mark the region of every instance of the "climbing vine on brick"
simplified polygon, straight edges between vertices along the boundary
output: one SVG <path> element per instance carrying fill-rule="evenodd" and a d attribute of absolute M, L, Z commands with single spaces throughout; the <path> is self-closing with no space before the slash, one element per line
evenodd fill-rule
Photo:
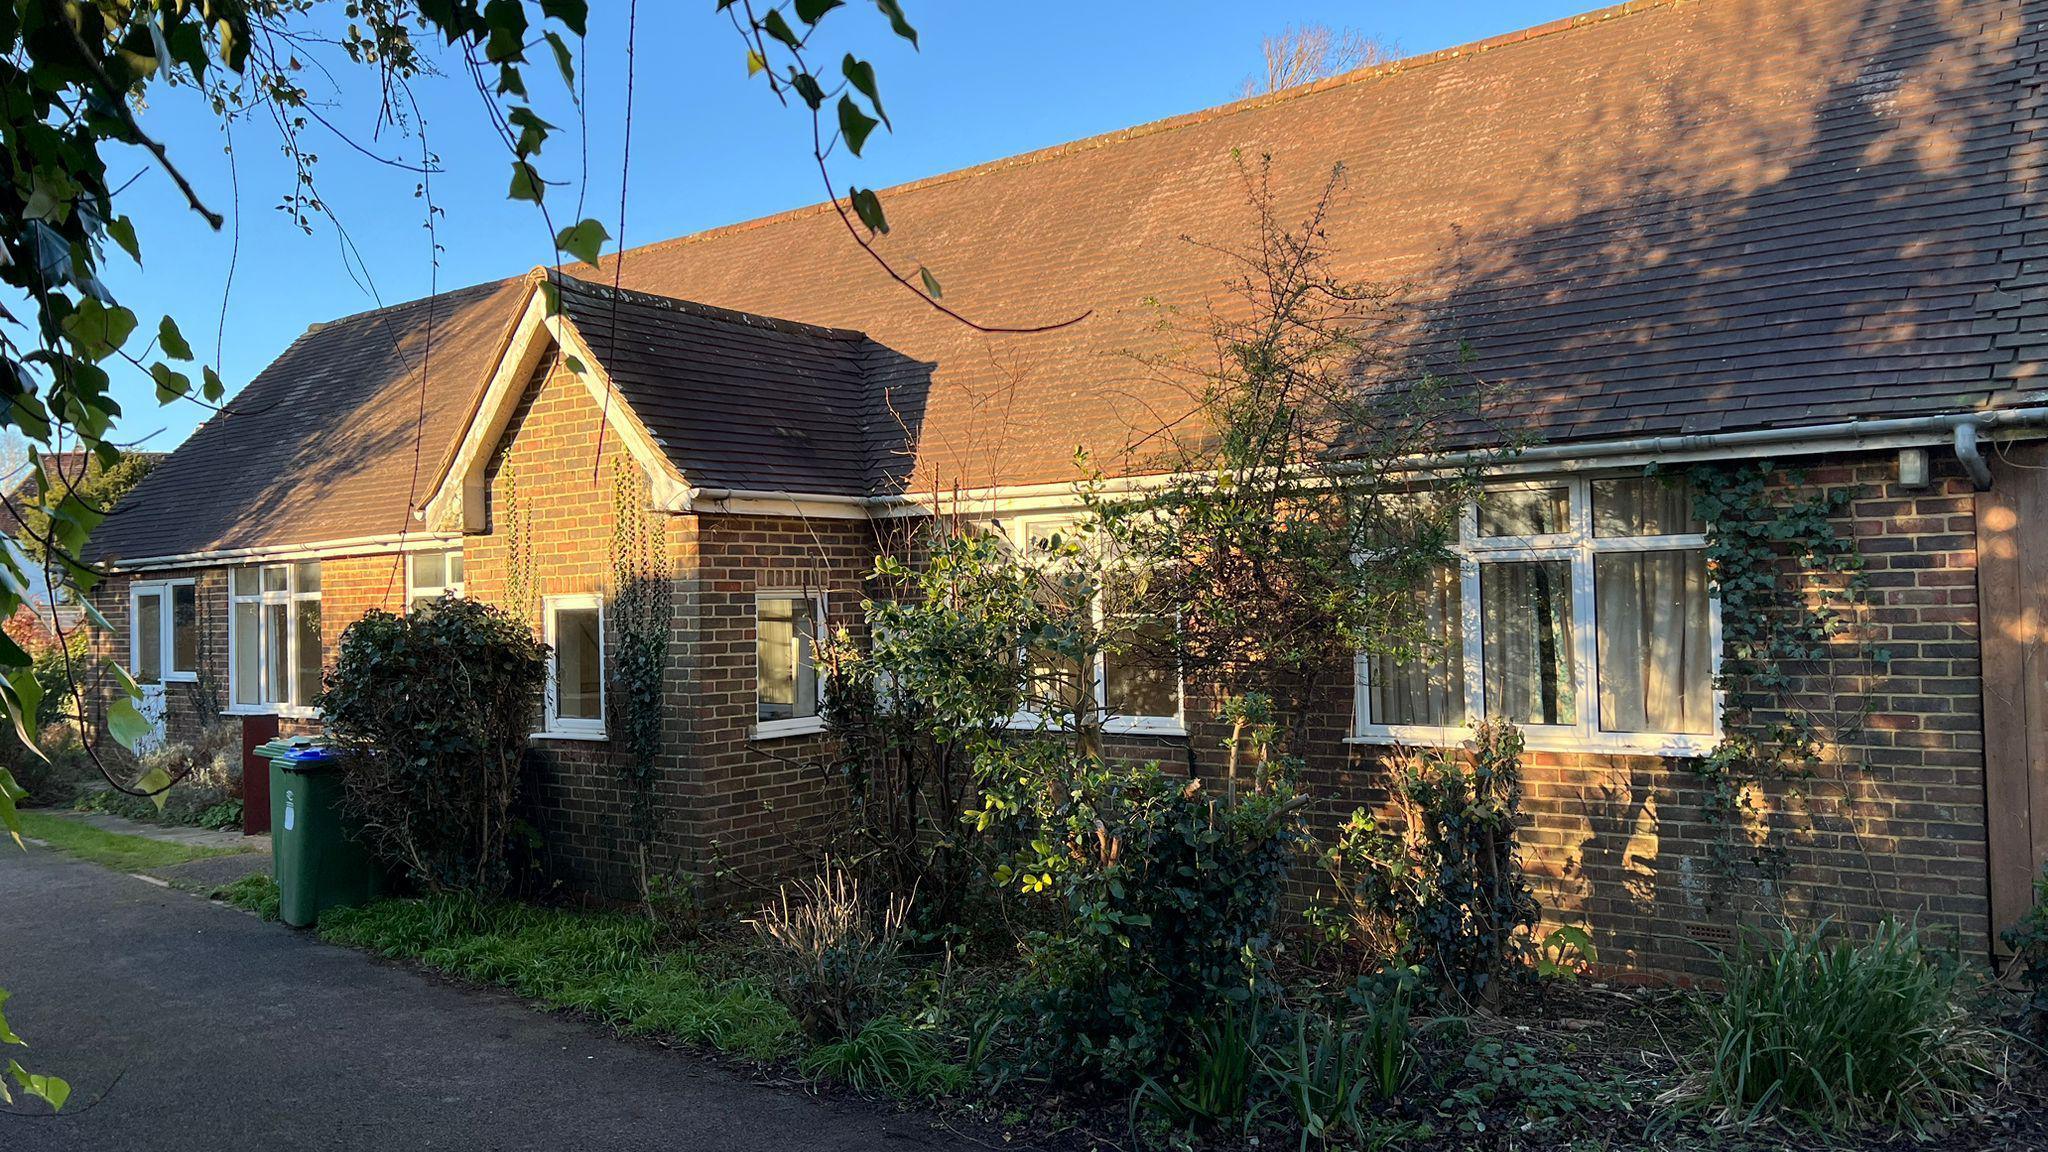
<path fill-rule="evenodd" d="M 532 514 L 523 502 L 516 467 L 508 460 L 503 467 L 504 494 L 497 511 L 503 522 L 503 531 L 506 541 L 506 605 L 511 614 L 537 630 L 538 614 L 538 585 L 537 563 L 532 536 Z"/>
<path fill-rule="evenodd" d="M 614 469 L 611 591 L 608 613 L 613 650 L 608 698 L 614 753 L 631 796 L 633 830 L 641 851 L 643 871 L 654 832 L 653 799 L 661 747 L 664 684 L 667 665 L 672 589 L 665 524 L 650 512 L 646 482 L 635 467 L 619 463 Z"/>
<path fill-rule="evenodd" d="M 1770 882 L 1783 875 L 1784 830 L 1767 809 L 1766 796 L 1801 797 L 1829 764 L 1829 755 L 1862 728 L 1869 712 L 1866 680 L 1882 672 L 1890 653 L 1865 645 L 1858 624 L 1871 599 L 1864 556 L 1842 523 L 1858 491 L 1851 486 L 1808 486 L 1804 472 L 1755 462 L 1700 464 L 1688 470 L 1696 515 L 1706 526 L 1708 563 L 1722 607 L 1722 661 L 1715 687 L 1722 693 L 1722 739 L 1710 755 L 1691 762 L 1704 787 L 1704 816 L 1719 833 L 1713 844 L 1714 865 L 1724 881 L 1747 865 Z"/>

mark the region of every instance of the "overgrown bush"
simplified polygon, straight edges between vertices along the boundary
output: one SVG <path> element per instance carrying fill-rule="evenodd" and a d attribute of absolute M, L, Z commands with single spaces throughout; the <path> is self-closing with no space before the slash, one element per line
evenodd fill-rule
<path fill-rule="evenodd" d="M 2015 953 L 2012 962 L 2027 994 L 2024 1022 L 2038 1035 L 2048 1036 L 2048 866 L 2044 866 L 2043 874 L 2036 879 L 2033 890 L 2033 905 L 2023 917 L 2003 933 L 2003 941 Z"/>
<path fill-rule="evenodd" d="M 345 801 L 374 854 L 429 888 L 488 893 L 502 890 L 509 878 L 507 843 L 519 784 L 519 763 L 538 710 L 546 673 L 546 649 L 518 618 L 479 600 L 444 597 L 428 608 L 401 616 L 374 610 L 347 628 L 320 700 L 329 735 L 349 757 Z"/>
<path fill-rule="evenodd" d="M 1342 904 L 1315 910 L 1314 919 L 1341 944 L 1365 951 L 1372 961 L 1418 966 L 1434 975 L 1446 989 L 1472 1000 L 1494 1003 L 1502 975 L 1523 971 L 1521 959 L 1540 910 L 1522 875 L 1514 834 L 1519 823 L 1521 733 L 1510 723 L 1490 719 L 1480 724 L 1471 753 L 1429 750 L 1412 754 L 1395 768 L 1394 789 L 1402 827 L 1391 829 L 1363 810 L 1355 812 L 1322 856 Z"/>
<path fill-rule="evenodd" d="M 772 990 L 814 1040 L 837 1040 L 852 1037 L 873 1014 L 894 976 L 910 902 L 906 895 L 890 895 L 876 908 L 867 907 L 859 881 L 844 870 L 828 864 L 816 879 L 796 884 L 794 901 L 788 885 L 751 920 L 764 946 L 765 967 Z"/>
<path fill-rule="evenodd" d="M 1290 866 L 1300 842 L 1299 810 L 1304 803 L 1283 780 L 1233 801 L 1207 792 L 1198 780 L 1166 777 L 1155 764 L 1139 767 L 1070 760 L 1063 748 L 1037 743 L 1018 748 L 1004 772 L 988 774 L 984 819 L 1010 821 L 1025 849 L 997 878 L 1056 904 L 1056 927 L 1032 934 L 1026 942 L 1028 970 L 1013 1008 L 1030 1064 L 1050 1075 L 1126 1086 L 1172 1074 L 1202 1030 L 1259 995 L 1267 978 L 1273 929 Z"/>
<path fill-rule="evenodd" d="M 1887 921 L 1864 940 L 1851 940 L 1826 924 L 1807 932 L 1786 929 L 1773 939 L 1743 938 L 1721 964 L 1722 991 L 1697 1001 L 1706 1037 L 1676 1098 L 1704 1107 L 1719 1121 L 1742 1124 L 1775 1117 L 1834 1130 L 1875 1123 L 1917 1132 L 1965 1107 L 1995 1068 L 1991 1036 L 1957 1003 L 1958 961 L 1930 947 L 1918 929 Z"/>

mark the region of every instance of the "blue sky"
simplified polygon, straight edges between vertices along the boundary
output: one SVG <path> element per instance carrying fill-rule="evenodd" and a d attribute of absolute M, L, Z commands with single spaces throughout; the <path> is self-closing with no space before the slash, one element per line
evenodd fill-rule
<path fill-rule="evenodd" d="M 231 165 L 219 124 L 184 90 L 154 90 L 142 118 L 213 209 L 239 218 L 239 227 L 210 232 L 139 150 L 112 161 L 115 182 L 142 173 L 116 204 L 138 221 L 145 265 L 117 268 L 108 280 L 147 326 L 169 311 L 203 360 L 213 357 L 231 258 L 234 270 L 218 352 L 222 377 L 238 388 L 311 323 L 521 271 L 553 258 L 547 230 L 533 206 L 506 200 L 510 157 L 487 128 L 476 89 L 453 73 L 416 82 L 427 141 L 441 162 L 432 182 L 440 265 L 431 262 L 417 175 L 365 157 L 316 123 L 305 128 L 304 144 L 318 155 L 318 190 L 347 230 L 369 277 L 352 276 L 334 228 L 322 220 L 306 235 L 278 207 L 293 178 L 268 120 L 238 124 Z M 1298 23 L 1354 30 L 1415 55 L 1588 10 L 1593 0 L 1445 3 L 1341 3 L 1330 0 L 981 3 L 977 0 L 903 0 L 921 35 L 919 52 L 894 39 L 871 7 L 856 0 L 827 19 L 828 48 L 873 59 L 896 133 L 875 135 L 861 159 L 837 161 L 836 179 L 880 187 L 1225 102 L 1259 66 L 1261 39 Z M 647 0 L 639 5 L 626 243 L 641 244 L 815 202 L 823 193 L 808 154 L 807 119 L 774 103 L 759 80 L 748 81 L 736 36 L 709 0 Z M 560 127 L 540 158 L 546 177 L 570 182 L 547 193 L 558 227 L 574 220 L 577 198 L 617 236 L 625 93 L 626 0 L 592 0 L 586 71 L 587 179 L 578 120 L 551 65 L 538 64 L 529 75 L 545 117 Z M 376 126 L 376 90 L 342 62 L 331 66 L 342 88 L 309 78 L 323 117 L 381 155 L 417 162 L 420 138 Z M 160 450 L 175 446 L 208 413 L 191 403 L 159 408 L 145 380 L 120 382 L 123 437 Z"/>

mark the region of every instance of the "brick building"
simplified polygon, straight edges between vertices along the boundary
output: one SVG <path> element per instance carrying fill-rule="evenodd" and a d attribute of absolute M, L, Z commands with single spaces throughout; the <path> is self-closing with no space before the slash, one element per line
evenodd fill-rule
<path fill-rule="evenodd" d="M 523 612 L 556 648 L 529 789 L 553 874 L 595 891 L 629 891 L 639 870 L 604 699 L 627 536 L 660 555 L 669 643 L 654 868 L 695 876 L 786 867 L 831 808 L 812 648 L 820 630 L 853 621 L 879 538 L 938 507 L 964 508 L 1027 540 L 1074 507 L 1077 446 L 1118 484 L 1157 474 L 1156 433 L 1190 411 L 1186 392 L 1138 366 L 1177 339 L 1149 302 L 1192 316 L 1230 308 L 1225 249 L 1248 234 L 1244 174 L 1261 175 L 1283 222 L 1305 215 L 1338 172 L 1325 230 L 1336 271 L 1387 290 L 1380 372 L 1484 382 L 1445 447 L 1484 450 L 1511 432 L 1535 442 L 1495 468 L 1488 497 L 1467 519 L 1459 570 L 1426 604 L 1447 642 L 1431 668 L 1359 660 L 1353 699 L 1318 719 L 1311 771 L 1325 816 L 1374 800 L 1395 743 L 1457 743 L 1480 714 L 1512 717 L 1529 733 L 1527 861 L 1552 919 L 1592 926 L 1607 958 L 1645 968 L 1682 969 L 1742 918 L 1907 915 L 1953 924 L 1976 953 L 2018 912 L 2048 844 L 2048 485 L 2045 481 L 2048 224 L 2042 220 L 2048 19 L 2029 1 L 1642 2 L 896 188 L 882 251 L 939 268 L 953 308 L 1006 327 L 1080 320 L 1040 334 L 988 335 L 943 317 L 876 273 L 824 205 L 627 251 L 584 280 L 542 272 L 336 321 L 307 332 L 151 475 L 97 534 L 108 649 L 138 671 L 173 736 L 226 715 L 275 713 L 306 725 L 322 661 L 360 612 L 456 590 Z M 1866 556 L 1871 596 L 1854 634 L 1884 667 L 1802 671 L 1783 686 L 1788 701 L 1853 699 L 1862 719 L 1806 792 L 1765 798 L 1785 842 L 1772 870 L 1730 871 L 1698 767 L 1726 734 L 1714 683 L 1726 630 L 1689 502 L 1641 479 L 1645 466 L 1760 459 L 1855 495 L 1838 520 Z M 1198 686 L 1102 661 L 1095 680 L 1123 750 L 1206 770 L 1218 743 Z"/>

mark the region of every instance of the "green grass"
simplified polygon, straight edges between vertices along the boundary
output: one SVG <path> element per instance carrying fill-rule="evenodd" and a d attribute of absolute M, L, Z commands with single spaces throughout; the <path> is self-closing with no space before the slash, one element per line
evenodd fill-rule
<path fill-rule="evenodd" d="M 102 830 L 77 820 L 31 810 L 20 811 L 23 836 L 44 841 L 53 848 L 122 872 L 145 872 L 187 863 L 193 860 L 240 853 L 243 849 L 211 848 L 169 842 Z"/>
<path fill-rule="evenodd" d="M 243 877 L 230 883 L 216 887 L 208 893 L 209 898 L 222 901 L 231 905 L 256 914 L 265 921 L 277 921 L 280 917 L 280 894 L 275 880 L 267 874 L 258 873 Z"/>
<path fill-rule="evenodd" d="M 720 979 L 702 971 L 693 953 L 661 949 L 650 922 L 634 914 L 581 912 L 452 896 L 433 896 L 329 910 L 321 915 L 318 933 L 328 941 L 410 961 L 468 981 L 510 988 L 551 1008 L 584 1012 L 630 1034 L 665 1037 L 758 1059 L 777 1059 L 796 1053 L 800 1034 L 793 1016 L 766 992 L 745 979 Z"/>

